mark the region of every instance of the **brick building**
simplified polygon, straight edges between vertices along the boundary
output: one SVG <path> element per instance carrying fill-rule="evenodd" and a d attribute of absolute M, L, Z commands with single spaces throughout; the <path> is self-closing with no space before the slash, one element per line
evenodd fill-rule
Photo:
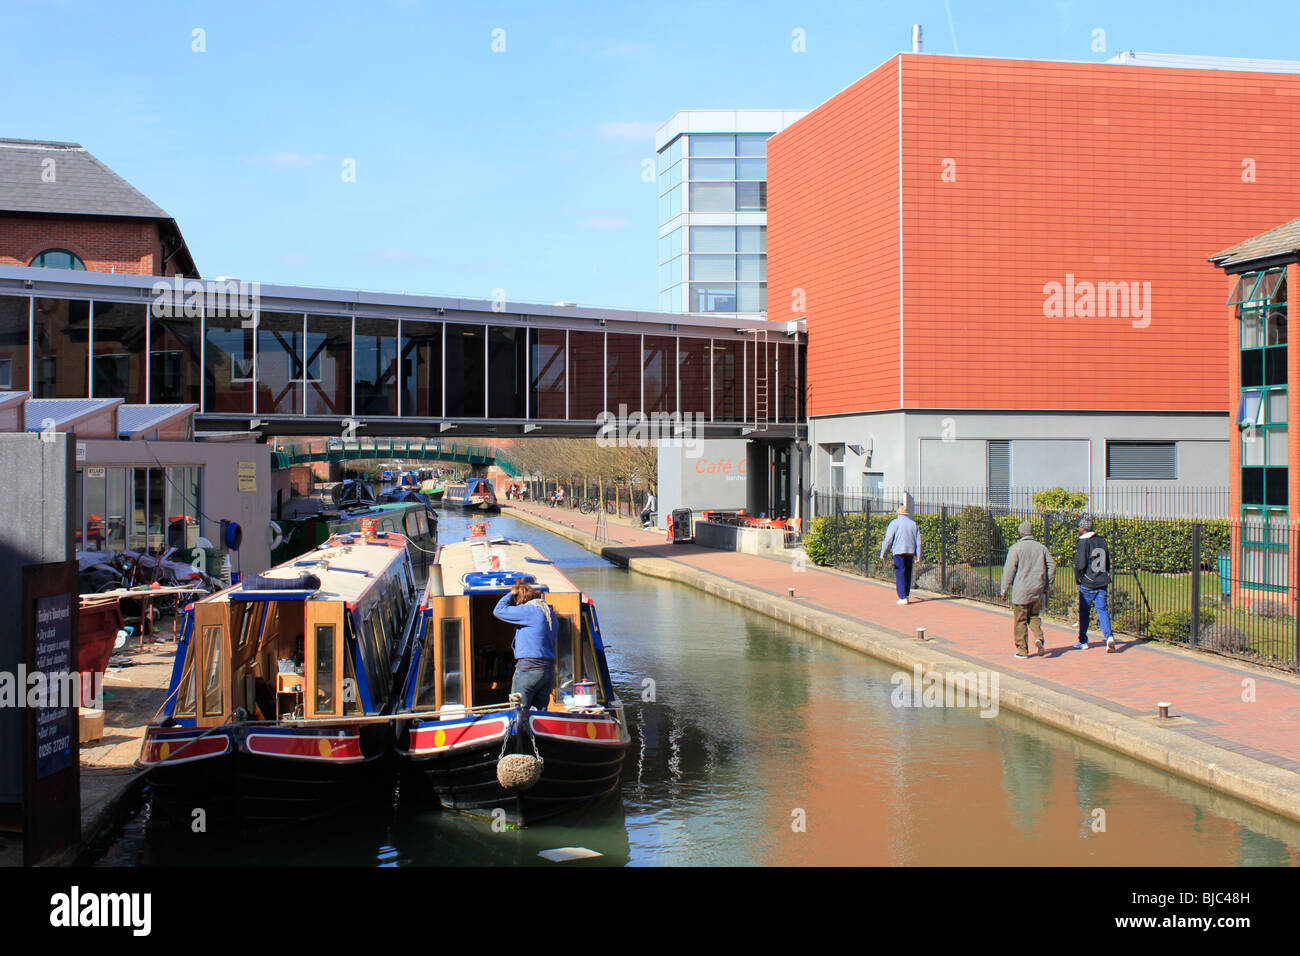
<path fill-rule="evenodd" d="M 26 266 L 30 265 L 143 275 L 198 277 L 197 269 L 175 220 L 78 144 L 0 138 L 0 264 Z"/>
<path fill-rule="evenodd" d="M 807 395 L 814 487 L 870 491 L 875 486 L 984 487 L 994 496 L 1023 488 L 1062 486 L 1122 490 L 1228 485 L 1229 389 L 1221 281 L 1205 257 L 1234 239 L 1259 233 L 1300 202 L 1300 75 L 1198 61 L 1197 68 L 1029 61 L 902 54 L 884 64 L 768 140 L 768 318 L 780 321 L 807 317 Z"/>
<path fill-rule="evenodd" d="M 1290 379 L 1300 380 L 1300 352 L 1289 351 L 1288 289 L 1300 282 L 1300 219 L 1295 219 L 1215 254 L 1210 259 L 1227 273 L 1229 315 L 1224 323 L 1228 349 L 1226 403 L 1232 411 L 1229 474 L 1232 510 L 1232 553 L 1242 570 L 1234 578 L 1246 589 L 1282 591 L 1295 582 L 1289 571 L 1295 560 L 1297 530 L 1296 509 L 1300 502 L 1300 448 L 1290 450 L 1289 423 L 1300 419 L 1300 393 L 1289 389 Z"/>

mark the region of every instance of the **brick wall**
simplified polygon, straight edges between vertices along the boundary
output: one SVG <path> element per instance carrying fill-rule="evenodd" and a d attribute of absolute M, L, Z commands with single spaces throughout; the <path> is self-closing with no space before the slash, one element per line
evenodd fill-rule
<path fill-rule="evenodd" d="M 90 271 L 143 275 L 171 275 L 176 272 L 172 261 L 166 271 L 160 271 L 163 253 L 158 224 L 150 221 L 119 219 L 6 214 L 0 216 L 0 264 L 26 266 L 39 252 L 55 248 L 65 249 L 79 256 Z"/>
<path fill-rule="evenodd" d="M 823 414 L 833 409 L 897 407 L 899 394 L 899 350 L 898 299 L 897 60 L 886 64 L 768 142 L 768 318 L 782 322 L 808 316 L 807 399 L 809 414 Z"/>
<path fill-rule="evenodd" d="M 903 408 L 1223 410 L 1227 387 L 1222 274 L 1206 257 L 1300 214 L 1300 76 L 901 54 L 776 136 L 769 145 L 769 318 L 788 319 L 783 299 L 795 285 L 807 292 L 810 415 L 899 408 L 899 167 L 902 172 Z M 1076 283 L 1150 283 L 1150 321 L 1133 315 L 1045 316 L 1048 282 L 1066 283 L 1072 274 Z M 1244 161 L 1249 159 L 1254 181 L 1243 181 Z"/>

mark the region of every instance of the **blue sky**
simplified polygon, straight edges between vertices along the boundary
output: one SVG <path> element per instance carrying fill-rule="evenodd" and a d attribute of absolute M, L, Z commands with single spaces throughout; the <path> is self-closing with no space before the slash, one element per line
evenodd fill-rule
<path fill-rule="evenodd" d="M 586 3 L 318 2 L 309 4 L 226 2 L 108 3 L 7 0 L 0 9 L 0 49 L 6 81 L 0 136 L 79 141 L 178 220 L 203 275 L 297 284 L 488 297 L 499 287 L 510 300 L 657 309 L 657 188 L 640 177 L 656 127 L 682 108 L 812 108 L 910 44 L 911 24 L 923 24 L 926 52 L 1097 61 L 1122 50 L 1300 59 L 1300 4 L 1285 2 L 1085 2 L 1028 0 L 885 2 Z M 792 51 L 793 30 L 805 31 L 806 52 Z M 343 182 L 343 161 L 355 160 L 356 182 Z M 505 52 L 492 52 L 495 29 L 505 30 Z M 1105 30 L 1106 52 L 1092 50 L 1095 29 Z M 193 51 L 195 29 L 202 30 L 206 52 Z"/>

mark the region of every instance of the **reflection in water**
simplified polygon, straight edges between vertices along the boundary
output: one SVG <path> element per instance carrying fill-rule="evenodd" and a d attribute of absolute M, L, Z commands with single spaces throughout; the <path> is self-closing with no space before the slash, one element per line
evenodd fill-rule
<path fill-rule="evenodd" d="M 1007 712 L 982 720 L 977 709 L 897 708 L 891 704 L 891 667 L 684 587 L 629 574 L 561 539 L 502 516 L 491 519 L 492 531 L 532 540 L 596 600 L 614 682 L 626 704 L 633 733 L 621 794 L 527 830 L 496 832 L 490 824 L 397 799 L 393 808 L 348 811 L 327 821 L 223 841 L 127 828 L 106 862 L 158 864 L 550 865 L 536 855 L 545 849 L 578 845 L 604 855 L 565 866 L 710 864 L 1115 865 L 1296 864 L 1300 827 Z M 466 515 L 444 511 L 439 536 L 448 541 L 466 534 Z M 1093 830 L 1096 809 L 1105 810 L 1105 831 Z"/>

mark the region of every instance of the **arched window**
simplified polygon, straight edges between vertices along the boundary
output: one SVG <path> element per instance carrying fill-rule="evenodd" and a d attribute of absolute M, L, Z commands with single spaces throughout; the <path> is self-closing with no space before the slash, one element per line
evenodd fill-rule
<path fill-rule="evenodd" d="M 35 267 L 58 268 L 86 271 L 84 263 L 78 256 L 64 249 L 48 249 L 35 256 L 29 265 Z"/>

